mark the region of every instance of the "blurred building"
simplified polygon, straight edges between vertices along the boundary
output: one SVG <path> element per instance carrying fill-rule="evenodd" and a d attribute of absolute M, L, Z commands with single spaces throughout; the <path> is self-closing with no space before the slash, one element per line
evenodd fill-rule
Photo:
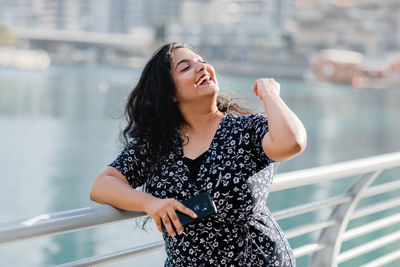
<path fill-rule="evenodd" d="M 354 50 L 371 57 L 381 58 L 388 52 L 399 51 L 400 44 L 400 0 L 244 0 L 77 0 L 0 0 L 0 23 L 13 27 L 126 34 L 137 37 L 134 42 L 151 49 L 150 43 L 156 46 L 161 42 L 178 41 L 191 44 L 204 56 L 223 63 L 235 61 L 240 61 L 244 69 L 259 68 L 277 70 L 278 74 L 289 76 L 298 76 L 309 63 L 309 59 L 315 51 L 328 48 L 336 48 Z"/>
<path fill-rule="evenodd" d="M 179 41 L 191 44 L 206 58 L 212 58 L 214 65 L 231 72 L 231 65 L 226 62 L 242 62 L 235 66 L 237 72 L 244 73 L 268 72 L 272 75 L 301 76 L 301 70 L 294 65 L 304 64 L 304 57 L 291 55 L 292 41 L 287 31 L 288 21 L 293 20 L 295 9 L 295 2 L 291 0 L 210 0 L 206 1 L 190 0 L 182 3 L 180 16 L 181 20 L 168 26 L 166 32 L 166 41 Z M 288 70 L 287 66 L 289 62 L 298 70 Z M 270 62 L 274 63 L 273 68 Z"/>
<path fill-rule="evenodd" d="M 167 42 L 175 40 L 189 43 L 213 57 L 220 58 L 246 58 L 250 48 L 254 49 L 270 46 L 282 46 L 282 43 L 285 30 L 285 23 L 289 18 L 293 16 L 294 6 L 294 2 L 290 0 L 271 0 L 267 1 L 263 0 L 211 0 L 206 1 L 192 0 L 182 2 L 180 13 L 181 20 L 168 26 L 166 33 Z"/>
<path fill-rule="evenodd" d="M 400 49 L 400 0 L 365 0 L 361 1 L 349 0 L 337 0 L 333 1 L 329 0 L 301 0 L 296 2 L 299 7 L 296 13 L 295 18 L 291 33 L 296 50 L 303 53 L 309 53 L 313 51 L 328 48 L 341 48 L 358 51 L 369 56 L 379 58 L 383 57 L 387 51 Z"/>
<path fill-rule="evenodd" d="M 69 62 L 72 57 L 77 61 L 118 63 L 125 64 L 129 55 L 136 57 L 142 57 L 150 53 L 154 48 L 154 44 L 164 39 L 165 25 L 179 19 L 181 1 L 176 0 L 61 0 L 0 0 L 0 23 L 14 31 L 23 37 L 18 46 L 30 49 L 43 49 L 51 53 L 53 60 L 59 62 Z M 126 34 L 130 44 L 126 49 L 124 42 L 107 47 L 109 39 L 120 40 Z M 100 43 L 89 43 L 93 38 L 104 39 L 104 46 Z M 92 33 L 85 41 L 82 32 L 88 32 Z M 31 32 L 30 36 L 26 38 L 26 32 Z M 74 53 L 74 57 L 68 56 Z"/>
<path fill-rule="evenodd" d="M 0 22 L 12 27 L 21 27 L 51 29 L 82 31 L 107 32 L 112 33 L 130 33 L 134 27 L 156 27 L 170 22 L 177 19 L 180 11 L 180 0 L 174 0 L 165 1 L 161 0 L 0 0 Z"/>

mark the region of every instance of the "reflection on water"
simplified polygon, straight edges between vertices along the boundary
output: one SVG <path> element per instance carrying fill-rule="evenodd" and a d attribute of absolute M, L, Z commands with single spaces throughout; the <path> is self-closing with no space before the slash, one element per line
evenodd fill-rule
<path fill-rule="evenodd" d="M 126 96 L 138 78 L 139 71 L 112 67 L 53 66 L 45 71 L 31 72 L 0 68 L 0 159 L 2 170 L 0 185 L 2 198 L 1 221 L 5 221 L 52 212 L 95 205 L 89 201 L 89 191 L 95 177 L 115 156 L 120 148 L 117 142 L 121 115 Z M 281 96 L 302 120 L 308 132 L 308 146 L 306 151 L 298 157 L 280 165 L 279 172 L 287 171 L 396 151 L 400 150 L 398 117 L 400 113 L 400 90 L 381 91 L 375 90 L 358 91 L 343 85 L 277 79 L 282 84 Z M 95 229 L 0 246 L 0 257 L 13 266 L 40 266 L 44 264 L 55 264 L 127 248 L 161 238 L 156 231 L 147 233 L 134 228 L 134 223 L 126 222 Z M 262 111 L 262 104 L 252 93 L 252 87 L 256 77 L 219 74 L 220 89 L 228 90 L 243 98 L 245 103 L 252 103 L 253 110 Z M 298 191 L 290 200 L 281 193 L 271 194 L 268 205 L 274 210 L 292 203 L 309 201 L 329 195 L 332 188 L 328 185 L 313 189 L 313 194 Z M 136 263 L 160 265 L 165 257 L 163 251 L 131 260 Z M 23 250 L 26 257 L 18 257 Z"/>

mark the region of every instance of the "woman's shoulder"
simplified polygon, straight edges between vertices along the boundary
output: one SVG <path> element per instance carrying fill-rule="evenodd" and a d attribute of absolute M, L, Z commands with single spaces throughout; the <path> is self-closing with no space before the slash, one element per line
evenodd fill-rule
<path fill-rule="evenodd" d="M 229 121 L 240 123 L 253 123 L 251 122 L 262 120 L 266 120 L 267 118 L 265 114 L 263 113 L 250 113 L 252 114 L 243 115 L 227 114 Z"/>
<path fill-rule="evenodd" d="M 265 114 L 261 113 L 255 113 L 244 115 L 239 115 L 231 114 L 227 113 L 225 117 L 225 122 L 223 126 L 223 127 L 227 129 L 231 129 L 230 131 L 236 132 L 239 131 L 239 132 L 246 131 L 253 131 L 253 130 L 264 126 L 267 125 L 267 118 Z"/>

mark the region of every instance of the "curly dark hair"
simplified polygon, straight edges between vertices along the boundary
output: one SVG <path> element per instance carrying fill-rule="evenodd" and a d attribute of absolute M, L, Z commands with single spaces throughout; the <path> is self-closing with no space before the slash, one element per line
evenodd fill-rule
<path fill-rule="evenodd" d="M 171 63 L 171 58 L 174 50 L 182 48 L 194 49 L 187 45 L 174 42 L 166 44 L 158 49 L 144 67 L 140 78 L 136 86 L 129 95 L 124 114 L 128 125 L 121 131 L 122 142 L 126 147 L 131 139 L 146 137 L 149 143 L 150 153 L 149 157 L 156 168 L 163 158 L 168 155 L 172 148 L 172 139 L 178 133 L 180 128 L 186 123 L 178 107 L 177 103 L 173 101 L 176 91 L 172 76 Z M 239 115 L 251 114 L 251 111 L 242 107 L 229 98 L 217 95 L 217 108 L 222 112 L 231 113 Z M 142 221 L 141 228 L 146 231 L 145 226 L 151 217 L 147 217 Z M 140 220 L 135 220 L 136 225 L 140 227 Z M 142 190 L 145 191 L 144 185 Z"/>
<path fill-rule="evenodd" d="M 171 58 L 174 50 L 181 48 L 187 48 L 193 50 L 190 46 L 174 42 L 161 46 L 153 55 L 144 68 L 140 78 L 136 86 L 130 94 L 125 109 L 125 117 L 127 121 L 127 125 L 122 132 L 123 142 L 126 146 L 131 138 L 147 136 L 149 138 L 151 157 L 156 161 L 161 160 L 172 148 L 172 144 L 171 140 L 185 123 L 185 121 L 178 107 L 177 103 L 173 101 L 176 91 L 172 76 L 171 63 Z M 230 99 L 218 95 L 217 100 L 217 107 L 222 112 L 241 114 L 242 115 L 251 113 L 250 111 L 241 107 Z"/>

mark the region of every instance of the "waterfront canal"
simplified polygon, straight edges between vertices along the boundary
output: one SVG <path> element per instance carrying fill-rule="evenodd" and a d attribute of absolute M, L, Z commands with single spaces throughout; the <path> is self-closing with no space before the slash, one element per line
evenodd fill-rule
<path fill-rule="evenodd" d="M 4 68 L 0 69 L 0 155 L 1 169 L 0 190 L 1 199 L 0 222 L 42 214 L 96 205 L 88 199 L 90 189 L 96 175 L 113 160 L 121 148 L 118 142 L 118 134 L 123 122 L 121 118 L 125 98 L 138 79 L 141 70 L 101 66 L 67 66 L 57 65 L 43 71 L 26 71 Z M 344 84 L 331 84 L 312 81 L 277 79 L 281 86 L 281 95 L 288 105 L 302 120 L 308 132 L 308 145 L 306 151 L 296 158 L 280 164 L 278 171 L 284 172 L 386 153 L 400 151 L 400 88 L 385 90 L 356 90 Z M 130 221 L 62 235 L 0 245 L 1 266 L 47 266 L 119 250 L 160 239 L 159 233 L 150 228 L 147 232 L 137 229 L 135 222 Z M 251 92 L 256 76 L 241 76 L 218 73 L 217 74 L 221 90 L 231 93 L 254 111 L 262 111 L 262 104 Z M 272 211 L 287 206 L 287 202 L 305 202 L 326 197 L 341 189 L 326 187 L 309 188 L 288 198 L 285 192 L 271 195 L 268 203 Z M 113 264 L 108 266 L 126 266 L 128 262 L 140 266 L 161 266 L 166 254 L 162 251 Z M 282 222 L 282 228 L 288 228 L 294 222 Z M 395 179 L 400 175 L 398 171 L 387 174 Z M 302 240 L 293 240 L 292 246 L 301 244 Z M 307 263 L 303 260 L 297 263 L 302 266 Z"/>

